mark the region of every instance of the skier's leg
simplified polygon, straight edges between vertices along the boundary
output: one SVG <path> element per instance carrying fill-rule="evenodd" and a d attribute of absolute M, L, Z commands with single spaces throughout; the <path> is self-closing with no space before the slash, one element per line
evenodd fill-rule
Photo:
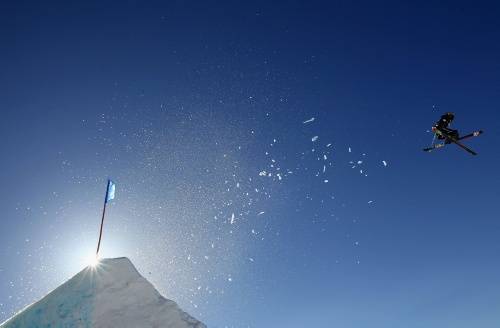
<path fill-rule="evenodd" d="M 440 130 L 448 137 L 452 137 L 450 138 L 458 139 L 458 130 L 451 129 L 446 127 L 444 127 Z M 446 139 L 445 142 L 445 144 L 448 144 L 452 142 L 448 139 Z"/>

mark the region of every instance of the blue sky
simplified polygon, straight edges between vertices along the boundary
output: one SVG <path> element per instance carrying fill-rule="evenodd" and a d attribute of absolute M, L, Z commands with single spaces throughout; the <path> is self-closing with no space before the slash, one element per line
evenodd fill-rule
<path fill-rule="evenodd" d="M 351 327 L 496 327 L 500 319 L 498 208 L 500 177 L 499 135 L 500 45 L 499 6 L 493 3 L 440 2 L 248 2 L 89 2 L 79 4 L 22 2 L 0 4 L 2 53 L 0 142 L 2 150 L 0 200 L 0 321 L 48 292 L 83 268 L 85 258 L 95 249 L 106 180 L 109 176 L 117 182 L 116 198 L 108 210 L 102 248 L 104 257 L 127 256 L 164 295 L 212 327 L 304 327 L 309 325 Z M 420 151 L 431 143 L 430 126 L 447 110 L 457 115 L 453 127 L 464 133 L 483 128 L 484 135 L 466 142 L 480 155 L 474 157 L 452 145 L 430 154 Z"/>

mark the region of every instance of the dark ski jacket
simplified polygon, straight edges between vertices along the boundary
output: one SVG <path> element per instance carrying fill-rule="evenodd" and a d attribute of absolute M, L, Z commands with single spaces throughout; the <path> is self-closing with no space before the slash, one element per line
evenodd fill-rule
<path fill-rule="evenodd" d="M 435 127 L 441 130 L 448 130 L 449 125 L 450 125 L 454 118 L 454 115 L 450 113 L 445 113 L 447 114 L 442 115 L 439 121 L 437 123 L 436 121 Z"/>

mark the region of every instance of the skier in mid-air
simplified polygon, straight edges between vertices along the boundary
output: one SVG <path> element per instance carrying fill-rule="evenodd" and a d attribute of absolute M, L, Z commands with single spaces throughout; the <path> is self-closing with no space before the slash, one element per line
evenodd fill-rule
<path fill-rule="evenodd" d="M 451 137 L 455 139 L 459 139 L 459 135 L 458 130 L 454 129 L 452 129 L 449 127 L 452 122 L 454 118 L 454 114 L 450 112 L 448 112 L 441 116 L 441 118 L 435 124 L 433 127 L 433 131 L 437 130 L 441 131 L 444 135 L 440 134 L 437 133 L 437 138 L 441 140 L 445 140 L 445 144 L 448 144 L 452 142 L 449 138 L 446 138 L 446 136 Z"/>
<path fill-rule="evenodd" d="M 422 150 L 429 152 L 436 149 L 440 148 L 448 144 L 453 143 L 457 145 L 473 155 L 477 155 L 474 151 L 463 145 L 460 141 L 471 137 L 475 137 L 480 135 L 483 131 L 479 130 L 471 133 L 461 137 L 460 138 L 458 130 L 450 128 L 450 125 L 454 118 L 454 113 L 448 112 L 443 114 L 440 119 L 436 122 L 432 128 L 432 131 L 439 140 L 444 140 L 444 142 L 436 144 L 432 143 L 431 147 L 425 148 Z"/>

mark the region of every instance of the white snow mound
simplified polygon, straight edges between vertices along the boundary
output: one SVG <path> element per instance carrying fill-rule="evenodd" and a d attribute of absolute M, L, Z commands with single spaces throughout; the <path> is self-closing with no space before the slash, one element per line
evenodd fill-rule
<path fill-rule="evenodd" d="M 1 328 L 41 327 L 45 328 L 62 327 L 71 328 L 75 327 L 118 328 L 140 328 L 144 327 L 167 328 L 206 328 L 205 325 L 181 310 L 174 301 L 169 300 L 160 295 L 153 285 L 140 275 L 128 258 L 116 258 L 114 259 L 103 259 L 96 268 L 86 268 L 36 303 L 29 306 L 9 320 L 0 325 Z"/>

